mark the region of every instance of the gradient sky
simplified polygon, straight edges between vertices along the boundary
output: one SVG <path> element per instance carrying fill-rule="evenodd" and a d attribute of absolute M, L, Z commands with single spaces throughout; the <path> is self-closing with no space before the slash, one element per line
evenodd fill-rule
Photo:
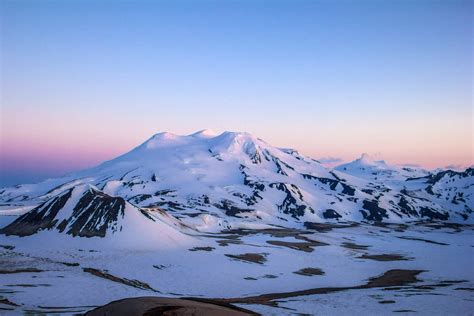
<path fill-rule="evenodd" d="M 315 158 L 330 156 L 350 160 L 364 152 L 379 154 L 391 163 L 415 163 L 430 168 L 449 165 L 469 165 L 473 163 L 473 1 L 261 1 L 14 1 L 0 0 L 1 38 L 1 86 L 0 185 L 35 181 L 93 165 L 127 151 L 160 130 L 186 135 L 201 129 L 248 131 L 277 146 L 292 147 Z"/>

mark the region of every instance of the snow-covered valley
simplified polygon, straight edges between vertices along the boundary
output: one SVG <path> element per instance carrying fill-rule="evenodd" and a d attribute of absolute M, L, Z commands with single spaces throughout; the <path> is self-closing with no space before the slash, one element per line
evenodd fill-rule
<path fill-rule="evenodd" d="M 59 244 L 49 243 L 50 238 L 39 239 L 0 237 L 2 261 L 0 290 L 3 298 L 1 308 L 12 313 L 24 312 L 73 314 L 80 313 L 122 298 L 147 296 L 208 298 L 217 301 L 223 300 L 252 311 L 267 315 L 296 314 L 300 313 L 352 315 L 357 312 L 372 315 L 390 314 L 394 312 L 412 312 L 421 315 L 469 315 L 474 307 L 473 250 L 474 231 L 471 226 L 390 224 L 382 225 L 357 224 L 336 226 L 328 224 L 300 230 L 290 229 L 238 230 L 195 236 L 197 242 L 170 249 L 140 250 L 111 249 L 91 240 L 79 243 L 67 235 Z M 364 287 L 371 279 L 392 271 L 396 277 L 371 287 Z"/>

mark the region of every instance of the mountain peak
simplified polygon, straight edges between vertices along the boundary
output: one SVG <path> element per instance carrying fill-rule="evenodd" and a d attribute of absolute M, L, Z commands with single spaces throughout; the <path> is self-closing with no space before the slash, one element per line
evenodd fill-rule
<path fill-rule="evenodd" d="M 182 137 L 173 133 L 167 132 L 161 132 L 159 133 L 155 134 L 149 139 L 152 140 L 173 140 L 177 138 Z"/>
<path fill-rule="evenodd" d="M 155 134 L 150 138 L 143 144 L 147 149 L 153 149 L 158 147 L 162 147 L 167 145 L 175 143 L 184 136 L 177 135 L 169 132 L 161 132 L 156 134 Z"/>
<path fill-rule="evenodd" d="M 348 171 L 352 172 L 353 171 L 358 173 L 362 171 L 367 172 L 373 173 L 373 172 L 382 170 L 395 169 L 395 168 L 390 166 L 383 160 L 378 159 L 377 155 L 370 155 L 364 152 L 359 158 L 348 163 L 343 164 L 335 167 L 336 170 L 341 171 L 348 172 Z"/>
<path fill-rule="evenodd" d="M 213 131 L 214 130 L 208 129 L 204 129 L 190 135 L 190 136 L 197 137 L 208 138 L 217 136 L 218 134 Z"/>
<path fill-rule="evenodd" d="M 359 159 L 355 160 L 357 161 L 365 164 L 372 165 L 376 164 L 378 165 L 382 164 L 384 165 L 386 164 L 384 160 L 380 160 L 378 156 L 380 155 L 371 155 L 367 153 L 362 153 Z"/>
<path fill-rule="evenodd" d="M 364 161 L 368 161 L 372 160 L 370 155 L 367 153 L 362 153 L 359 159 L 360 160 Z"/>

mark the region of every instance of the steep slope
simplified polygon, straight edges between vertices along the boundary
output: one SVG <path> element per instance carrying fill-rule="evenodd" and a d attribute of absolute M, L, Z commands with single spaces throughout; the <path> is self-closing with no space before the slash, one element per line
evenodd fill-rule
<path fill-rule="evenodd" d="M 17 186 L 0 190 L 0 201 L 11 208 L 22 208 L 29 206 L 32 210 L 10 226 L 23 230 L 27 234 L 46 229 L 61 231 L 72 236 L 94 236 L 123 231 L 126 226 L 118 220 L 125 214 L 134 214 L 149 224 L 150 220 L 147 215 L 158 212 L 171 223 L 181 222 L 200 230 L 215 230 L 252 224 L 274 224 L 286 226 L 301 226 L 305 221 L 316 222 L 331 220 L 358 221 L 386 221 L 399 222 L 409 220 L 432 219 L 455 221 L 472 221 L 470 214 L 474 206 L 471 194 L 474 178 L 471 171 L 448 179 L 449 172 L 442 176 L 429 173 L 421 169 L 394 167 L 366 156 L 331 170 L 291 149 L 279 149 L 248 133 L 224 132 L 218 136 L 207 130 L 185 136 L 163 133 L 156 134 L 139 146 L 127 153 L 93 168 L 37 184 Z M 69 205 L 77 187 L 92 186 L 74 205 Z M 73 213 L 59 220 L 58 215 L 66 209 Z"/>
<path fill-rule="evenodd" d="M 176 220 L 171 220 L 166 214 L 156 211 L 143 210 L 132 205 L 120 197 L 115 197 L 108 195 L 89 185 L 79 185 L 62 192 L 44 202 L 0 230 L 2 234 L 24 237 L 43 232 L 53 231 L 74 237 L 101 238 L 123 240 L 129 245 L 135 243 L 139 244 L 146 243 L 153 247 L 159 247 L 169 243 L 176 245 L 192 242 L 192 238 L 181 231 L 191 231 Z"/>
<path fill-rule="evenodd" d="M 474 191 L 474 168 L 469 168 L 464 171 L 460 172 L 450 170 L 446 170 L 423 177 L 413 178 L 407 178 L 405 190 L 411 190 L 412 194 L 415 194 L 419 197 L 433 202 L 462 216 L 466 220 L 468 220 L 473 211 Z M 425 210 L 426 213 L 432 210 Z"/>

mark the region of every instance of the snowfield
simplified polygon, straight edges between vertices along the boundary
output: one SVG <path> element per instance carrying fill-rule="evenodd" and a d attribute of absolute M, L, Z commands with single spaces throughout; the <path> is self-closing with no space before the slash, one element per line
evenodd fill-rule
<path fill-rule="evenodd" d="M 81 238 L 49 232 L 31 237 L 0 237 L 2 261 L 0 286 L 3 312 L 33 311 L 39 313 L 54 312 L 64 314 L 82 313 L 121 298 L 148 296 L 209 298 L 218 301 L 225 301 L 265 315 L 281 315 L 302 313 L 350 315 L 356 313 L 375 315 L 390 314 L 396 311 L 412 311 L 420 315 L 470 315 L 474 307 L 473 248 L 474 232 L 472 226 L 459 226 L 422 224 L 352 225 L 346 224 L 339 227 L 332 225 L 320 226 L 316 229 L 245 229 L 195 236 L 199 243 L 166 248 L 146 249 L 132 249 L 114 248 L 87 238 Z M 402 275 L 396 284 L 384 283 L 372 288 L 359 288 L 371 278 L 378 277 L 389 271 L 416 273 L 415 281 Z M 264 300 L 251 298 L 272 293 Z"/>
<path fill-rule="evenodd" d="M 82 313 L 122 298 L 149 296 L 209 299 L 210 304 L 230 304 L 244 308 L 235 313 L 351 315 L 357 313 L 376 315 L 396 313 L 416 313 L 420 315 L 470 315 L 474 309 L 474 270 L 473 217 L 474 169 L 462 171 L 442 170 L 432 172 L 418 168 L 393 166 L 365 155 L 354 161 L 331 169 L 291 149 L 279 149 L 248 133 L 226 132 L 218 135 L 206 130 L 185 136 L 161 132 L 129 152 L 96 167 L 35 184 L 26 184 L 0 189 L 0 308 L 3 313 Z M 163 300 L 172 304 L 181 300 Z"/>

